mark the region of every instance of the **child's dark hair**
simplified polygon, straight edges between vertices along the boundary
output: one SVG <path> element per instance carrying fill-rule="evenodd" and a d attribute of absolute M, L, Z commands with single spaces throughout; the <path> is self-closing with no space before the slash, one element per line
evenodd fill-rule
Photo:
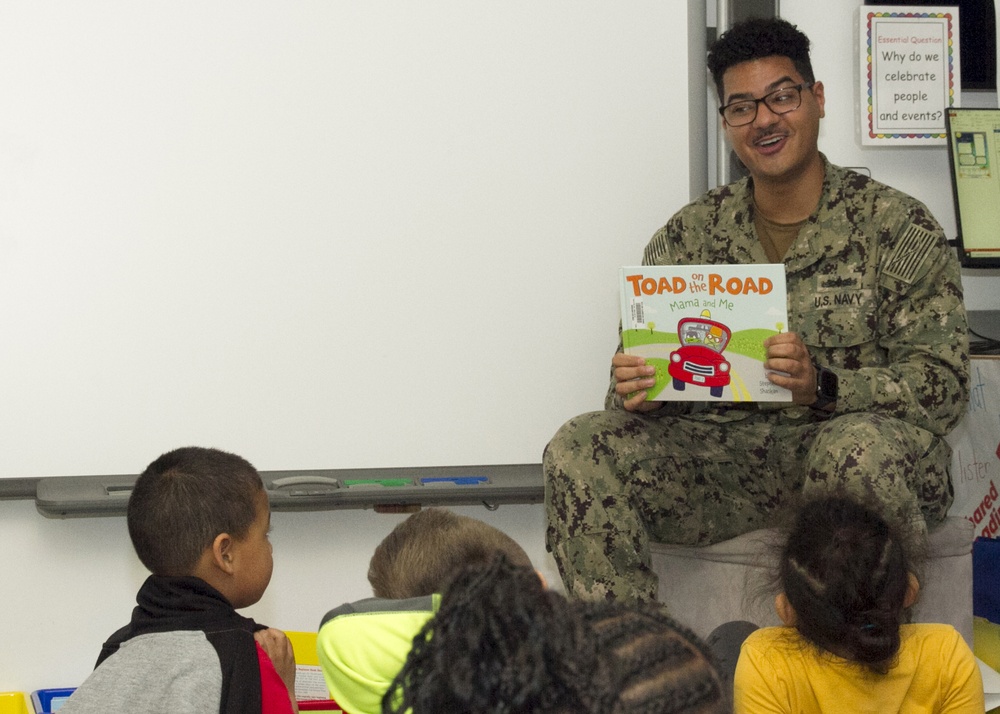
<path fill-rule="evenodd" d="M 730 709 L 715 662 L 706 645 L 691 631 L 668 616 L 660 605 L 652 604 L 630 605 L 604 600 L 593 602 L 574 603 L 592 635 L 598 655 L 609 670 L 609 684 L 601 684 L 605 700 L 592 712 L 624 714 L 668 714 L 681 713 L 722 714 Z"/>
<path fill-rule="evenodd" d="M 466 568 L 444 594 L 440 610 L 415 638 L 407 661 L 382 700 L 383 714 L 457 712 L 484 714 L 604 714 L 679 712 L 724 712 L 726 704 L 719 678 L 704 648 L 691 633 L 658 611 L 605 601 L 594 603 L 567 602 L 561 595 L 545 590 L 535 571 L 513 565 L 501 555 L 488 564 Z"/>
<path fill-rule="evenodd" d="M 545 592 L 536 573 L 528 568 L 514 566 L 502 555 L 485 567 L 468 567 L 457 575 L 443 596 L 440 610 L 415 638 L 406 663 L 383 697 L 383 711 L 398 714 L 412 709 L 413 714 L 448 712 L 529 712 L 586 711 L 590 709 L 577 695 L 590 672 L 588 667 L 576 668 L 573 651 L 579 647 L 582 658 L 596 660 L 594 645 L 585 638 L 581 622 L 573 619 L 556 594 Z M 561 631 L 562 637 L 550 636 Z"/>
<path fill-rule="evenodd" d="M 169 576 L 190 575 L 204 551 L 220 533 L 228 533 L 236 538 L 245 537 L 255 518 L 258 494 L 264 489 L 261 479 L 255 468 L 242 457 L 215 449 L 196 447 L 184 447 L 164 454 L 152 462 L 137 479 L 127 506 L 127 525 L 134 548 L 141 562 L 154 574 Z"/>
<path fill-rule="evenodd" d="M 375 596 L 380 598 L 403 599 L 443 592 L 452 578 L 466 566 L 474 564 L 487 564 L 498 553 L 504 553 L 513 564 L 530 568 L 531 561 L 524 549 L 506 533 L 482 521 L 441 508 L 431 508 L 417 512 L 398 524 L 378 545 L 369 563 L 368 578 Z"/>
<path fill-rule="evenodd" d="M 906 616 L 904 607 L 911 573 L 916 571 L 906 544 L 900 533 L 877 509 L 864 505 L 851 496 L 836 494 L 808 500 L 798 511 L 781 554 L 778 566 L 781 588 L 795 612 L 795 627 L 804 638 L 818 647 L 883 673 L 889 668 L 900 646 L 900 627 Z"/>
<path fill-rule="evenodd" d="M 707 63 L 717 89 L 720 102 L 724 102 L 723 76 L 730 67 L 748 61 L 774 56 L 781 56 L 789 58 L 804 81 L 809 82 L 815 81 L 809 53 L 810 42 L 807 36 L 790 23 L 780 18 L 751 18 L 734 25 L 720 36 L 710 48 Z"/>

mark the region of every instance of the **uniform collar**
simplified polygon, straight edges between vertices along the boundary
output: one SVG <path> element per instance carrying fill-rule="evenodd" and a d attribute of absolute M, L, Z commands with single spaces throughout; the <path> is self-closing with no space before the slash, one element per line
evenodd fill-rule
<path fill-rule="evenodd" d="M 791 273 L 804 269 L 820 260 L 831 249 L 830 240 L 841 232 L 832 227 L 832 221 L 841 213 L 831 211 L 831 206 L 839 205 L 842 201 L 845 182 L 850 173 L 830 163 L 824 154 L 820 153 L 824 171 L 824 180 L 820 198 L 814 211 L 806 220 L 797 238 L 790 247 L 784 259 L 787 272 Z M 753 180 L 749 177 L 740 183 L 742 210 L 747 214 L 742 218 L 751 226 L 753 222 Z M 755 262 L 767 262 L 766 254 L 757 239 L 745 246 L 747 253 L 740 259 Z"/>

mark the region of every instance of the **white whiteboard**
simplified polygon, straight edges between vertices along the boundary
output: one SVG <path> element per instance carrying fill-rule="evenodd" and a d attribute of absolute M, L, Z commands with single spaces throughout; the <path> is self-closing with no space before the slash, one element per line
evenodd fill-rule
<path fill-rule="evenodd" d="M 571 1 L 207 0 L 0 0 L 0 478 L 137 472 L 164 450 L 191 443 L 240 452 L 262 470 L 539 462 L 547 439 L 567 417 L 601 406 L 617 325 L 616 268 L 637 259 L 646 240 L 688 197 L 686 20 L 675 3 Z"/>

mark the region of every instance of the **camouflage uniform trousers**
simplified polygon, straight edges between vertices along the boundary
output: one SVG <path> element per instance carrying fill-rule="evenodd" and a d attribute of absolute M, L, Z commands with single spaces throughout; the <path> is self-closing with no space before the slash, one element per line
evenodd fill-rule
<path fill-rule="evenodd" d="M 547 446 L 543 460 L 545 478 L 546 544 L 556 560 L 568 594 L 578 597 L 652 601 L 657 597 L 658 578 L 651 568 L 649 541 L 686 545 L 709 545 L 770 524 L 773 511 L 798 493 L 813 494 L 819 489 L 843 488 L 880 504 L 913 535 L 926 536 L 926 524 L 940 522 L 947 513 L 953 494 L 948 472 L 951 450 L 943 439 L 899 419 L 865 413 L 851 413 L 827 419 L 796 409 L 747 411 L 744 418 L 734 421 L 707 413 L 691 416 L 648 417 L 619 410 L 586 413 L 564 424 Z"/>

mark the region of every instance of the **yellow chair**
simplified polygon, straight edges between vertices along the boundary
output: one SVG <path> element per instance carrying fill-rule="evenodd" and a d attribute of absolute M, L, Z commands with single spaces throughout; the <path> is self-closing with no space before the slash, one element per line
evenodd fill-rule
<path fill-rule="evenodd" d="M 314 711 L 341 712 L 340 707 L 329 696 L 319 663 L 316 643 L 317 632 L 305 632 L 285 631 L 292 645 L 296 663 L 296 697 L 301 711 Z"/>
<path fill-rule="evenodd" d="M 26 695 L 22 692 L 2 692 L 0 695 L 0 714 L 31 714 Z"/>

